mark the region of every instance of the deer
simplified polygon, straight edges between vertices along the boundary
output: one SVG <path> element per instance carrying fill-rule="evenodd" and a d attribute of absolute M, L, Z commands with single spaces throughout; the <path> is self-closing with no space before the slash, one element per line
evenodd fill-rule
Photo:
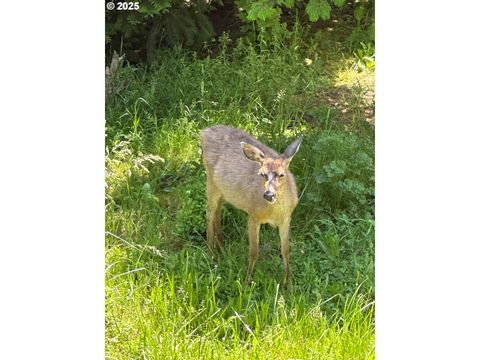
<path fill-rule="evenodd" d="M 298 151 L 303 137 L 296 139 L 280 155 L 243 130 L 223 125 L 217 125 L 204 129 L 200 132 L 202 155 L 206 173 L 206 184 L 207 206 L 206 216 L 207 228 L 207 241 L 209 249 L 213 252 L 223 248 L 224 240 L 221 230 L 221 212 L 223 205 L 227 202 L 248 214 L 248 237 L 249 243 L 248 268 L 245 281 L 250 282 L 259 251 L 259 232 L 262 224 L 269 224 L 278 229 L 281 242 L 281 250 L 285 274 L 284 283 L 288 288 L 291 283 L 291 272 L 289 262 L 289 247 L 290 225 L 292 214 L 298 203 L 297 189 L 293 174 L 289 170 L 290 163 Z"/>

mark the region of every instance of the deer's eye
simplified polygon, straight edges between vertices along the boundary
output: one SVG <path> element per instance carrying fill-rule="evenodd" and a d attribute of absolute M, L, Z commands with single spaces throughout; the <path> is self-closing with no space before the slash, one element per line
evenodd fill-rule
<path fill-rule="evenodd" d="M 277 175 L 280 177 L 278 178 L 281 178 L 286 177 L 284 176 L 286 175 L 282 173 L 282 174 Z"/>

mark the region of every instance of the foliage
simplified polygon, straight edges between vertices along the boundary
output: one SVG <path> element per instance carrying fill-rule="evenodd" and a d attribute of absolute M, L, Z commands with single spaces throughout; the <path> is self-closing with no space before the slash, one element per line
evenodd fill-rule
<path fill-rule="evenodd" d="M 374 271 L 374 221 L 366 219 L 352 219 L 345 215 L 333 218 L 323 218 L 319 215 L 315 218 L 310 218 L 309 230 L 302 234 L 305 238 L 296 244 L 293 255 L 304 261 L 294 267 L 302 270 L 302 276 L 297 279 L 297 286 L 303 289 L 306 294 L 315 294 L 319 297 L 339 297 L 338 302 L 331 302 L 327 307 L 331 312 L 338 308 L 338 303 L 343 303 L 347 294 L 354 294 L 360 283 L 364 289 L 374 289 L 373 275 Z"/>
<path fill-rule="evenodd" d="M 205 174 L 203 169 L 192 174 L 185 182 L 178 186 L 179 199 L 180 203 L 179 208 L 176 214 L 176 230 L 178 235 L 185 239 L 203 241 L 206 232 L 205 213 L 206 206 L 205 189 Z"/>
<path fill-rule="evenodd" d="M 331 7 L 327 0 L 310 0 L 307 5 L 306 7 L 306 11 L 311 21 L 317 21 L 320 17 L 322 20 L 326 20 L 330 17 Z"/>
<path fill-rule="evenodd" d="M 122 47 L 121 51 L 127 51 L 129 60 L 140 60 L 136 50 L 145 49 L 149 63 L 160 45 L 171 47 L 181 45 L 192 48 L 200 48 L 204 42 L 210 40 L 214 34 L 212 25 L 206 14 L 213 8 L 210 2 L 202 0 L 192 0 L 187 2 L 178 0 L 146 0 L 141 2 L 138 11 L 118 11 L 114 10 L 106 12 L 106 44 L 111 45 L 115 48 Z"/>
<path fill-rule="evenodd" d="M 375 30 L 374 7 L 374 3 L 370 1 L 360 2 L 359 1 L 359 5 L 354 9 L 353 14 L 351 21 L 356 25 L 346 39 L 345 42 L 351 52 L 353 52 L 361 47 L 362 42 L 366 44 L 373 44 L 375 41 Z"/>
<path fill-rule="evenodd" d="M 355 135 L 347 135 L 340 133 L 315 133 L 306 138 L 303 147 L 311 150 L 305 155 L 305 159 L 309 164 L 308 172 L 309 178 L 303 201 L 306 207 L 310 206 L 320 208 L 333 214 L 346 214 L 353 218 L 373 218 L 374 184 L 374 153 L 373 142 L 368 139 L 363 139 Z"/>
<path fill-rule="evenodd" d="M 344 6 L 346 0 L 309 0 L 305 8 L 304 1 L 286 0 L 276 0 L 272 1 L 264 0 L 251 1 L 243 0 L 236 0 L 236 4 L 240 10 L 241 18 L 250 21 L 255 21 L 261 26 L 271 27 L 277 25 L 281 21 L 280 17 L 283 13 L 283 9 L 297 9 L 305 12 L 311 22 L 315 22 L 321 19 L 325 21 L 330 18 L 332 10 L 332 3 L 335 7 L 340 8 Z"/>
<path fill-rule="evenodd" d="M 171 48 L 178 46 L 196 50 L 201 50 L 207 44 L 215 40 L 214 25 L 208 15 L 211 11 L 220 10 L 225 6 L 222 1 L 196 0 L 186 1 L 172 0 L 145 0 L 140 3 L 139 11 L 118 11 L 114 10 L 106 12 L 106 37 L 107 53 L 113 53 L 114 49 L 123 52 L 127 52 L 129 61 L 138 62 L 146 58 L 150 65 L 158 54 L 159 50 L 166 47 Z M 344 0 L 309 0 L 305 2 L 297 0 L 234 0 L 236 14 L 243 25 L 242 29 L 248 32 L 253 30 L 256 36 L 258 30 L 265 29 L 280 31 L 291 36 L 290 26 L 293 22 L 294 18 L 299 21 L 304 19 L 314 23 L 320 21 L 325 22 L 333 18 L 351 18 L 357 26 L 347 40 L 352 51 L 358 47 L 360 36 L 365 33 L 373 34 L 367 41 L 374 41 L 374 32 L 373 17 L 374 3 L 370 0 L 362 0 L 348 3 Z"/>
<path fill-rule="evenodd" d="M 362 42 L 361 45 L 361 49 L 358 49 L 354 54 L 356 60 L 356 64 L 359 70 L 362 71 L 366 69 L 371 69 L 375 67 L 375 51 L 371 43 L 366 44 Z"/>

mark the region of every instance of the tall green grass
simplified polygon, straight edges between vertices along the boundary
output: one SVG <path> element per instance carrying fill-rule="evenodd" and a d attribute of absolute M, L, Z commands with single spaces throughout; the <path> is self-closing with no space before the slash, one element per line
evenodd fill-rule
<path fill-rule="evenodd" d="M 160 54 L 157 63 L 149 69 L 127 67 L 121 70 L 119 79 L 123 89 L 106 107 L 107 130 L 106 185 L 106 352 L 109 359 L 179 359 L 189 358 L 222 359 L 374 359 L 374 150 L 372 129 L 362 121 L 347 129 L 337 119 L 340 113 L 319 100 L 318 92 L 332 85 L 332 77 L 319 58 L 307 67 L 303 61 L 309 50 L 297 44 L 257 45 L 240 42 L 228 53 L 228 37 L 223 37 L 218 56 L 201 58 L 177 49 Z M 213 258 L 208 252 L 205 240 L 205 183 L 198 137 L 200 129 L 218 123 L 227 124 L 243 128 L 280 151 L 301 132 L 305 139 L 291 166 L 299 188 L 300 202 L 293 216 L 291 245 L 292 287 L 286 290 L 282 285 L 283 271 L 277 231 L 267 226 L 261 227 L 260 252 L 252 283 L 244 283 L 248 250 L 246 215 L 230 206 L 224 207 L 222 221 L 226 243 L 224 251 Z"/>
<path fill-rule="evenodd" d="M 229 255 L 224 255 L 213 265 L 209 255 L 201 248 L 188 246 L 174 254 L 168 254 L 154 247 L 130 243 L 114 235 L 108 234 L 110 244 L 107 248 L 106 301 L 107 340 L 106 349 L 108 358 L 124 358 L 183 359 L 190 358 L 213 359 L 217 358 L 238 359 L 287 359 L 291 358 L 314 359 L 364 359 L 373 358 L 373 318 L 374 306 L 369 296 L 357 291 L 345 299 L 345 306 L 328 315 L 328 305 L 334 299 L 325 299 L 311 306 L 300 289 L 296 288 L 291 292 L 284 290 L 276 279 L 265 277 L 257 283 L 245 284 L 239 279 L 234 262 Z"/>

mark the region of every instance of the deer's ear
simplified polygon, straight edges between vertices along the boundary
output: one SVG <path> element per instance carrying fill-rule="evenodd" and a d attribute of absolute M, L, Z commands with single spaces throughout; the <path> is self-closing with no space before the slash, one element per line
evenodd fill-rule
<path fill-rule="evenodd" d="M 288 166 L 290 162 L 295 155 L 298 151 L 302 142 L 303 138 L 302 136 L 301 136 L 289 145 L 282 155 L 282 157 L 286 159 L 287 163 L 287 167 Z"/>
<path fill-rule="evenodd" d="M 250 144 L 244 142 L 240 142 L 240 144 L 246 157 L 250 160 L 254 161 L 262 165 L 265 158 L 265 155 L 261 150 L 254 146 Z"/>

